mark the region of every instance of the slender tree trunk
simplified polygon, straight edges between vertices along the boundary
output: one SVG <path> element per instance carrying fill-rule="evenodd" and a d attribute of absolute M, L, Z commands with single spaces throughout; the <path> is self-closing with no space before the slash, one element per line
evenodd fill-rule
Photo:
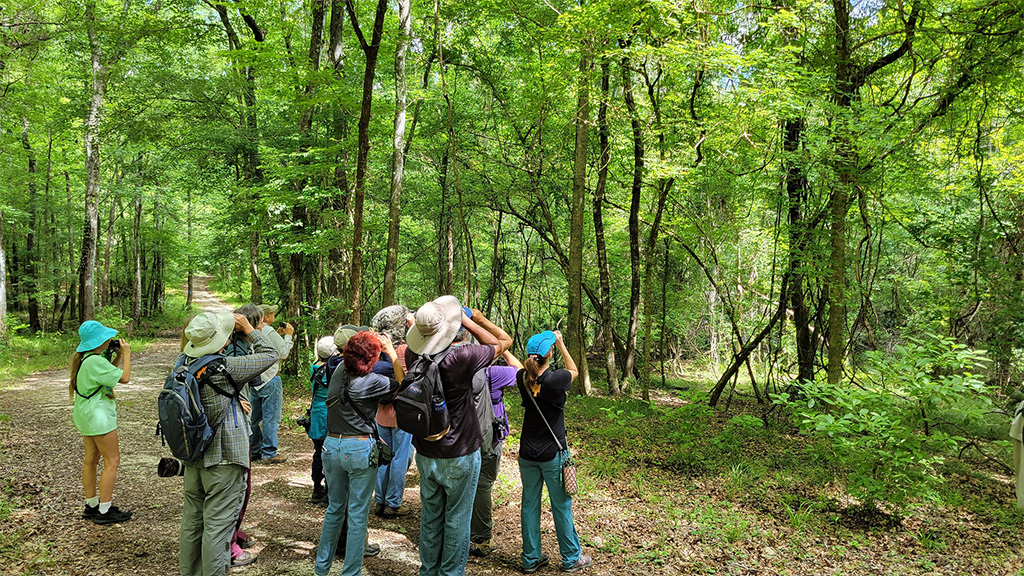
<path fill-rule="evenodd" d="M 351 319 L 353 324 L 359 325 L 361 321 L 362 294 L 361 289 L 362 259 L 363 209 L 369 149 L 370 148 L 369 131 L 375 73 L 387 6 L 387 0 L 378 0 L 370 43 L 366 41 L 359 25 L 352 0 L 346 0 L 346 6 L 355 32 L 358 37 L 366 59 L 363 80 L 363 90 L 360 117 L 358 127 L 358 151 L 353 213 L 353 235 L 350 279 L 351 285 Z"/>
<path fill-rule="evenodd" d="M 633 80 L 630 57 L 624 56 L 621 60 L 623 96 L 630 117 L 634 155 L 634 163 L 630 207 L 628 222 L 630 249 L 630 296 L 629 323 L 627 332 L 626 355 L 624 362 L 624 376 L 627 378 L 634 374 L 634 368 L 640 308 L 641 278 L 639 212 L 640 208 L 645 160 L 645 153 L 640 121 L 633 92 Z"/>
<path fill-rule="evenodd" d="M 803 210 L 806 203 L 808 182 L 804 176 L 802 166 L 797 157 L 801 143 L 804 124 L 804 118 L 793 118 L 786 121 L 783 128 L 783 146 L 785 154 L 783 165 L 785 170 L 784 181 L 785 192 L 788 201 L 789 247 L 789 266 L 790 272 L 789 293 L 790 305 L 793 311 L 798 370 L 797 383 L 802 384 L 813 380 L 816 348 L 810 325 L 810 315 L 804 289 L 807 252 L 808 234 L 804 220 Z"/>
<path fill-rule="evenodd" d="M 194 253 L 189 249 L 187 257 L 188 261 L 187 278 L 187 296 L 185 308 L 190 309 L 192 305 L 194 284 Z M 192 198 L 192 188 L 187 186 L 186 197 L 186 213 L 187 237 L 188 247 L 193 246 Z"/>
<path fill-rule="evenodd" d="M 446 205 L 447 197 L 447 178 L 449 162 L 449 155 L 447 150 L 442 158 L 439 182 L 441 193 L 441 207 L 439 213 L 438 235 L 439 241 L 439 258 L 438 262 L 439 276 L 438 293 L 444 295 L 452 294 L 454 290 L 454 232 L 450 210 Z"/>
<path fill-rule="evenodd" d="M 347 141 L 349 133 L 348 113 L 339 103 L 331 107 L 331 136 L 335 142 L 341 143 L 339 155 L 334 171 L 332 184 L 337 191 L 330 204 L 335 212 L 334 221 L 338 227 L 351 226 L 353 221 L 349 196 L 351 191 L 347 167 L 350 163 Z M 331 9 L 328 56 L 332 66 L 332 76 L 336 82 L 342 82 L 344 47 L 343 40 L 345 5 L 345 0 L 332 0 Z M 342 299 L 348 292 L 348 287 L 345 283 L 347 273 L 350 269 L 349 253 L 344 245 L 340 243 L 330 250 L 327 290 L 330 296 Z"/>
<path fill-rule="evenodd" d="M 141 321 L 142 313 L 142 301 L 143 295 L 141 249 L 141 223 L 143 208 L 143 202 L 140 190 L 135 199 L 134 205 L 132 246 L 133 264 L 133 287 L 131 303 L 131 310 L 130 314 L 133 325 L 137 325 Z"/>
<path fill-rule="evenodd" d="M 117 193 L 115 191 L 112 195 L 110 205 L 108 211 L 108 219 L 106 223 L 106 238 L 104 248 L 104 256 L 103 273 L 100 290 L 100 309 L 109 304 L 110 296 L 110 284 L 109 275 L 111 259 L 111 246 L 112 242 L 115 217 L 115 210 L 118 199 Z M 118 180 L 121 180 L 120 175 Z"/>
<path fill-rule="evenodd" d="M 585 213 L 587 156 L 589 135 L 589 101 L 591 61 L 588 55 L 583 55 L 579 64 L 578 97 L 575 122 L 576 128 L 573 188 L 572 197 L 569 251 L 568 290 L 568 350 L 578 364 L 579 376 L 574 383 L 577 394 L 590 395 L 591 387 L 586 355 L 586 340 L 583 323 L 582 295 L 583 245 L 583 222 Z"/>
<path fill-rule="evenodd" d="M 6 319 L 7 311 L 7 283 L 6 260 L 6 254 L 4 240 L 4 233 L 2 205 L 0 205 L 0 339 L 5 339 L 7 331 Z"/>
<path fill-rule="evenodd" d="M 836 40 L 836 78 L 834 99 L 840 116 L 837 123 L 835 141 L 837 182 L 832 192 L 829 205 L 831 250 L 828 294 L 829 300 L 828 345 L 828 383 L 837 385 L 843 376 L 846 341 L 846 219 L 849 208 L 850 191 L 856 184 L 855 166 L 856 160 L 849 133 L 848 122 L 844 115 L 849 111 L 853 95 L 853 78 L 855 71 L 849 44 L 849 0 L 833 0 Z"/>
<path fill-rule="evenodd" d="M 98 231 L 98 209 L 100 154 L 100 132 L 107 82 L 107 70 L 103 63 L 103 54 L 96 25 L 94 2 L 88 2 L 84 11 L 91 56 L 92 93 L 85 125 L 84 137 L 86 164 L 85 221 L 80 265 L 79 294 L 79 322 L 95 318 L 95 284 L 96 250 Z"/>
<path fill-rule="evenodd" d="M 391 190 L 389 212 L 389 222 L 382 306 L 388 306 L 394 303 L 396 282 L 400 227 L 400 201 L 404 174 L 406 115 L 406 53 L 411 33 L 411 0 L 398 0 L 399 24 L 399 34 L 396 44 L 395 67 L 395 91 L 396 101 L 394 125 Z"/>
<path fill-rule="evenodd" d="M 249 261 L 250 283 L 250 293 L 251 301 L 258 304 L 263 304 L 263 297 L 262 282 L 259 273 L 259 247 L 260 239 L 259 228 L 251 225 L 249 241 Z"/>
<path fill-rule="evenodd" d="M 609 393 L 616 396 L 621 394 L 616 363 L 612 317 L 610 285 L 610 270 L 607 255 L 603 218 L 603 206 L 610 160 L 609 126 L 607 120 L 608 98 L 610 79 L 610 63 L 606 57 L 601 62 L 601 99 L 598 115 L 598 127 L 600 143 L 600 162 L 593 202 L 593 214 L 598 265 L 598 273 L 600 286 L 602 337 L 609 388 Z"/>
<path fill-rule="evenodd" d="M 30 331 L 37 332 L 41 330 L 38 300 L 38 287 L 39 283 L 37 266 L 38 258 L 36 243 L 37 211 L 37 187 L 36 180 L 37 166 L 35 154 L 29 140 L 29 123 L 27 118 L 22 118 L 22 144 L 27 154 L 28 170 L 28 201 L 29 221 L 26 233 L 26 264 L 25 277 L 28 306 Z"/>

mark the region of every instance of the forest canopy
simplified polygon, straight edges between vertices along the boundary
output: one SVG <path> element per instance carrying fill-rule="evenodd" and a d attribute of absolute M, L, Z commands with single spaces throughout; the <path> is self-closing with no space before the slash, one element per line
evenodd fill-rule
<path fill-rule="evenodd" d="M 579 391 L 647 392 L 651 379 L 699 371 L 715 380 L 706 400 L 714 405 L 740 382 L 760 403 L 813 382 L 840 385 L 884 355 L 927 341 L 987 351 L 983 380 L 1000 401 L 1021 378 L 1024 211 L 1020 205 L 1022 13 L 1018 2 L 735 2 L 634 0 L 584 2 L 476 0 L 412 4 L 410 0 L 191 1 L 38 0 L 7 5 L 0 13 L 0 333 L 70 330 L 81 320 L 115 314 L 134 324 L 165 307 L 165 291 L 207 272 L 243 300 L 280 303 L 307 346 L 342 322 L 364 323 L 378 308 L 398 301 L 413 308 L 439 294 L 451 294 L 499 321 L 518 342 L 541 328 L 560 327 L 580 365 Z"/>

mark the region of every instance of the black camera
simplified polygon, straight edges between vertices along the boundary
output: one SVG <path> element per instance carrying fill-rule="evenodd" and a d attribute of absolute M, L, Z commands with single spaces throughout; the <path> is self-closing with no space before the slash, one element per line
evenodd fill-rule
<path fill-rule="evenodd" d="M 112 339 L 109 344 L 107 349 L 112 352 L 116 352 L 120 350 L 121 346 L 120 340 L 116 339 Z"/>
<path fill-rule="evenodd" d="M 185 467 L 183 463 L 175 458 L 165 457 L 166 458 L 161 458 L 158 464 L 158 476 L 163 477 L 184 476 Z"/>
<path fill-rule="evenodd" d="M 296 419 L 296 424 L 304 428 L 308 434 L 311 424 L 311 420 L 308 412 L 307 415 L 301 418 Z"/>

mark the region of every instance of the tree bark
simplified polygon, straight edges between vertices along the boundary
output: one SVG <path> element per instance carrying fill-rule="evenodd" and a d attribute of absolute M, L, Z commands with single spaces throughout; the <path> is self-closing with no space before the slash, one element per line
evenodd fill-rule
<path fill-rule="evenodd" d="M 589 135 L 589 109 L 590 73 L 592 66 L 589 56 L 585 54 L 581 57 L 578 73 L 578 98 L 575 122 L 575 155 L 574 159 L 569 250 L 568 289 L 568 350 L 577 363 L 579 375 L 573 384 L 576 392 L 588 396 L 591 391 L 591 386 L 586 356 L 586 342 L 583 324 L 582 294 L 583 246 L 583 223 L 585 211 L 587 158 Z"/>
<path fill-rule="evenodd" d="M 83 234 L 83 241 L 79 271 L 79 321 L 83 322 L 95 318 L 95 278 L 96 248 L 98 232 L 98 210 L 100 151 L 100 132 L 107 82 L 107 70 L 103 62 L 103 52 L 96 26 L 95 3 L 90 1 L 86 4 L 85 17 L 90 48 L 92 88 L 87 118 L 85 122 L 84 139 L 86 163 L 85 222 Z"/>
<path fill-rule="evenodd" d="M 399 34 L 396 44 L 395 67 L 395 94 L 396 100 L 394 124 L 391 189 L 389 211 L 389 221 L 382 306 L 388 306 L 394 303 L 395 295 L 401 214 L 400 203 L 403 182 L 405 151 L 406 111 L 406 53 L 411 33 L 411 0 L 398 0 L 399 24 Z"/>
<path fill-rule="evenodd" d="M 620 62 L 622 71 L 623 95 L 630 119 L 633 144 L 633 152 L 634 163 L 628 224 L 630 249 L 630 296 L 629 323 L 627 332 L 626 355 L 624 361 L 624 377 L 629 378 L 634 372 L 634 368 L 640 308 L 641 278 L 639 214 L 642 190 L 645 151 L 640 121 L 634 96 L 630 56 L 623 56 Z"/>
<path fill-rule="evenodd" d="M 344 144 L 349 136 L 348 112 L 338 103 L 331 108 L 331 135 L 335 142 L 342 143 L 334 171 L 332 184 L 337 191 L 330 204 L 336 214 L 344 214 L 341 218 L 335 215 L 335 222 L 338 227 L 350 226 L 352 222 L 350 195 L 350 183 L 347 168 L 350 164 L 348 149 Z M 343 40 L 345 5 L 345 0 L 332 0 L 329 33 L 328 57 L 332 67 L 332 76 L 336 82 L 341 82 L 344 65 L 344 49 Z M 343 243 L 330 249 L 327 291 L 331 296 L 341 299 L 347 295 L 346 274 L 350 269 L 349 254 Z"/>
<path fill-rule="evenodd" d="M 4 233 L 2 205 L 0 205 L 0 339 L 6 338 L 7 328 L 6 322 L 7 308 L 7 283 L 6 260 L 6 255 L 4 239 Z"/>
<path fill-rule="evenodd" d="M 358 125 L 358 151 L 353 210 L 353 235 L 350 279 L 351 321 L 358 326 L 361 322 L 362 295 L 361 290 L 363 213 L 367 167 L 370 144 L 369 137 L 369 124 L 371 113 L 374 80 L 387 5 L 387 0 L 378 0 L 370 43 L 367 42 L 358 23 L 353 0 L 346 0 L 346 7 L 354 30 L 358 38 L 366 59 L 363 80 L 363 87 L 360 117 Z"/>
<path fill-rule="evenodd" d="M 143 201 L 141 191 L 137 191 L 134 205 L 132 246 L 133 264 L 133 286 L 130 315 L 133 325 L 138 325 L 142 316 L 142 301 L 143 295 L 141 249 L 141 223 L 143 208 Z"/>
<path fill-rule="evenodd" d="M 610 279 L 611 275 L 607 255 L 603 217 L 603 206 L 610 160 L 609 126 L 607 120 L 608 98 L 610 79 L 610 63 L 606 57 L 601 62 L 601 99 L 598 115 L 598 127 L 600 143 L 600 163 L 598 171 L 598 177 L 593 200 L 593 213 L 600 288 L 602 329 L 602 337 L 609 388 L 609 393 L 614 396 L 621 394 L 617 371 L 611 309 Z"/>
<path fill-rule="evenodd" d="M 37 189 L 36 178 L 37 168 L 36 157 L 29 140 L 29 120 L 23 117 L 21 141 L 27 155 L 28 171 L 28 203 L 29 221 L 26 233 L 26 257 L 25 278 L 28 306 L 30 331 L 37 332 L 41 330 L 38 300 L 38 257 L 36 243 L 37 211 Z"/>

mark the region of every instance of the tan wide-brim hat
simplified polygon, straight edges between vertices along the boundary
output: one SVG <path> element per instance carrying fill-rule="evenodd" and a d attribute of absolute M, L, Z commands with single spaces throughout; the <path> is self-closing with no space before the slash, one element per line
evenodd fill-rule
<path fill-rule="evenodd" d="M 276 315 L 279 309 L 279 305 L 272 305 L 260 304 L 259 307 L 265 317 L 272 314 Z"/>
<path fill-rule="evenodd" d="M 183 352 L 190 357 L 196 358 L 221 351 L 227 343 L 235 327 L 235 321 L 233 313 L 229 311 L 204 311 L 193 318 L 185 329 L 185 336 L 189 341 L 184 348 Z"/>
<path fill-rule="evenodd" d="M 421 355 L 430 355 L 438 353 L 446 348 L 452 343 L 462 324 L 463 311 L 460 303 L 454 296 L 445 295 L 423 305 L 414 313 L 415 323 L 407 332 L 406 339 L 409 348 L 415 353 Z"/>

